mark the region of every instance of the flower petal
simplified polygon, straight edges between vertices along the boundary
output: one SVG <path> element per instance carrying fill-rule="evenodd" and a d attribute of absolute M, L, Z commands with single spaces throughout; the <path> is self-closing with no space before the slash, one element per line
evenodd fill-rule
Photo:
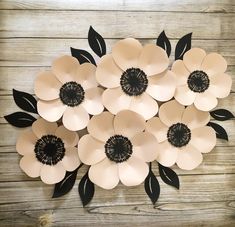
<path fill-rule="evenodd" d="M 42 181 L 47 184 L 55 184 L 61 181 L 65 177 L 66 171 L 61 161 L 54 165 L 44 165 L 42 166 L 40 174 L 41 178 Z"/>
<path fill-rule="evenodd" d="M 202 153 L 208 153 L 215 147 L 216 143 L 216 134 L 213 128 L 212 128 L 208 126 L 204 126 L 206 127 L 202 127 L 194 129 L 191 132 L 191 139 L 189 143 L 195 147 L 196 148 Z"/>
<path fill-rule="evenodd" d="M 157 114 L 158 110 L 158 104 L 151 96 L 146 93 L 141 94 L 143 95 L 133 97 L 133 98 L 131 101 L 131 103 L 129 109 L 140 114 L 147 120 L 151 118 Z"/>
<path fill-rule="evenodd" d="M 194 106 L 195 105 L 197 109 L 204 111 L 209 111 L 216 107 L 218 103 L 218 102 L 217 98 L 207 90 L 203 93 L 201 93 L 197 94 L 196 98 L 194 102 Z"/>
<path fill-rule="evenodd" d="M 82 101 L 82 105 L 89 114 L 94 115 L 100 114 L 104 109 L 104 107 L 102 103 L 102 99 L 103 89 L 98 87 L 94 87 L 94 88 L 87 89 L 85 92 L 85 98 L 83 102 Z"/>
<path fill-rule="evenodd" d="M 35 178 L 40 176 L 40 172 L 43 164 L 36 159 L 35 154 L 31 154 L 33 155 L 26 155 L 21 158 L 20 162 L 20 166 L 23 171 L 29 176 Z"/>
<path fill-rule="evenodd" d="M 40 138 L 45 135 L 54 135 L 57 128 L 58 127 L 56 122 L 49 122 L 43 119 L 44 118 L 40 118 L 36 120 L 32 125 L 32 129 L 35 135 L 39 138 Z"/>
<path fill-rule="evenodd" d="M 194 129 L 195 128 L 204 126 L 208 123 L 210 119 L 210 115 L 209 112 L 201 111 L 197 109 L 196 109 L 194 105 L 191 105 L 186 108 L 183 114 L 182 121 L 182 123 L 186 124 L 190 129 Z"/>
<path fill-rule="evenodd" d="M 193 146 L 189 144 L 182 148 L 181 148 L 179 152 L 178 153 L 178 157 L 176 162 L 179 168 L 183 169 L 184 170 L 191 170 L 195 168 L 200 165 L 203 159 L 202 154 Z"/>
<path fill-rule="evenodd" d="M 177 101 L 183 105 L 189 105 L 193 104 L 193 101 L 194 103 L 196 97 L 196 93 L 189 89 L 187 84 L 182 86 L 178 86 L 176 89 L 175 95 L 174 96 Z"/>
<path fill-rule="evenodd" d="M 143 132 L 145 128 L 145 121 L 143 117 L 135 112 L 128 110 L 123 110 L 116 115 L 114 119 L 114 128 L 115 134 L 126 136 L 126 137 L 131 138 L 135 135 L 140 132 Z"/>
<path fill-rule="evenodd" d="M 224 73 L 226 71 L 227 67 L 227 63 L 225 59 L 220 55 L 216 53 L 209 53 L 204 59 L 201 66 L 201 70 L 205 71 L 209 76 L 211 76 L 217 74 Z"/>
<path fill-rule="evenodd" d="M 152 76 L 148 78 L 149 84 L 147 88 L 146 92 L 150 95 L 155 99 L 159 101 L 167 101 L 171 99 L 174 95 L 176 86 L 175 77 L 171 71 L 168 70 L 163 73 L 164 75 L 163 77 L 159 77 L 159 75 L 153 76 Z"/>
<path fill-rule="evenodd" d="M 162 104 L 159 110 L 159 117 L 162 122 L 168 126 L 172 126 L 171 125 L 176 123 L 181 122 L 181 120 L 185 107 L 177 102 L 178 101 L 173 100 L 166 103 Z"/>
<path fill-rule="evenodd" d="M 65 127 L 69 130 L 73 131 L 77 131 L 82 129 L 86 127 L 89 121 L 89 115 L 85 109 L 80 105 L 81 106 L 71 107 L 67 107 L 67 108 L 64 113 L 62 120 Z"/>
<path fill-rule="evenodd" d="M 96 164 L 91 166 L 89 170 L 89 177 L 91 181 L 100 187 L 106 189 L 112 189 L 118 185 L 119 181 L 118 171 L 118 167 L 116 163 L 111 161 L 107 158 L 104 159 L 104 160 Z"/>
<path fill-rule="evenodd" d="M 202 49 L 198 48 L 193 48 L 191 49 L 185 53 L 183 57 L 183 61 L 185 65 L 190 72 L 192 72 L 196 70 L 200 70 L 201 66 L 201 65 L 203 61 L 206 56 L 206 52 Z"/>
<path fill-rule="evenodd" d="M 176 76 L 176 80 L 175 80 L 178 86 L 187 84 L 187 80 L 190 74 L 190 73 L 186 67 L 182 60 L 177 60 L 173 63 L 171 71 L 172 69 L 172 71 Z"/>
<path fill-rule="evenodd" d="M 24 155 L 30 155 L 34 154 L 34 151 L 35 145 L 38 139 L 35 135 L 32 130 L 25 130 L 21 132 L 20 135 L 17 140 L 16 145 L 16 150 L 19 154 Z"/>
<path fill-rule="evenodd" d="M 142 46 L 140 42 L 137 40 L 133 38 L 127 38 L 117 42 L 113 47 L 112 50 L 112 55 L 116 63 L 121 69 L 125 71 L 126 69 L 134 67 L 137 67 L 138 61 L 138 59 L 140 55 L 142 50 Z"/>
<path fill-rule="evenodd" d="M 47 101 L 49 100 L 53 100 L 59 98 L 59 94 L 62 83 L 57 79 L 53 73 L 49 71 L 45 71 L 45 72 L 40 73 L 37 77 L 34 84 L 34 89 L 35 95 L 39 98 Z"/>
<path fill-rule="evenodd" d="M 78 156 L 77 148 L 73 147 L 68 147 L 70 148 L 66 148 L 66 151 L 64 156 L 62 160 L 61 161 L 65 169 L 65 170 L 70 171 L 74 171 L 81 163 Z"/>
<path fill-rule="evenodd" d="M 62 139 L 63 143 L 64 143 L 65 147 L 73 147 L 77 145 L 79 138 L 78 134 L 76 133 L 78 132 L 74 132 L 67 129 L 63 126 L 59 126 L 61 127 L 58 127 L 55 133 L 56 136 Z"/>
<path fill-rule="evenodd" d="M 164 124 L 162 122 L 158 117 L 155 117 L 151 118 L 151 119 L 147 121 L 146 126 L 146 131 L 150 132 L 151 133 L 156 137 L 158 142 L 162 142 L 166 140 L 167 138 L 168 127 Z"/>
<path fill-rule="evenodd" d="M 46 120 L 52 122 L 54 122 L 60 119 L 62 116 L 67 107 L 67 106 L 62 103 L 60 99 L 55 99 L 57 100 L 47 101 L 39 100 L 37 104 L 37 107 L 39 115 Z"/>
<path fill-rule="evenodd" d="M 208 89 L 209 92 L 213 95 L 218 98 L 224 98 L 228 96 L 230 92 L 232 84 L 232 77 L 227 74 L 221 73 L 223 74 L 217 74 L 210 77 L 210 85 Z"/>
<path fill-rule="evenodd" d="M 137 157 L 145 162 L 149 162 L 153 161 L 157 158 L 158 152 L 158 143 L 155 137 L 151 133 L 147 132 L 143 132 L 135 135 L 131 140 L 133 147 L 133 156 Z"/>
<path fill-rule="evenodd" d="M 160 143 L 158 147 L 159 150 L 158 153 L 157 161 L 162 165 L 168 167 L 169 167 L 175 164 L 176 161 L 178 156 L 178 148 L 171 145 L 168 141 L 163 141 L 165 142 Z"/>
<path fill-rule="evenodd" d="M 79 65 L 79 63 L 77 59 L 71 56 L 65 55 L 61 57 L 56 59 L 52 64 L 52 70 L 53 72 L 56 76 L 63 84 L 70 81 L 74 81 L 74 75 L 76 75 L 77 69 Z"/>
<path fill-rule="evenodd" d="M 96 116 L 93 116 L 89 122 L 87 128 L 88 132 L 95 138 L 101 141 L 106 142 L 110 137 L 114 135 L 114 128 L 113 123 L 114 119 L 114 115 L 107 111 L 104 112 Z"/>
<path fill-rule="evenodd" d="M 78 154 L 80 159 L 84 164 L 89 165 L 93 165 L 101 161 L 106 157 L 105 152 L 104 143 L 101 142 L 95 139 L 91 136 L 87 134 L 88 135 L 85 135 L 79 140 L 78 145 Z"/>
<path fill-rule="evenodd" d="M 126 161 L 118 164 L 119 176 L 122 183 L 127 186 L 135 186 L 140 184 L 144 181 L 147 176 L 149 172 L 149 166 L 142 160 L 136 157 L 132 156 Z"/>
<path fill-rule="evenodd" d="M 111 54 L 103 55 L 97 67 L 96 74 L 96 78 L 99 83 L 103 86 L 107 88 L 114 88 L 120 86 L 120 79 L 123 72 L 116 64 Z"/>
<path fill-rule="evenodd" d="M 169 59 L 167 55 L 166 51 L 159 47 L 154 44 L 148 44 L 144 46 L 140 56 L 138 66 L 149 76 L 161 73 L 162 72 L 167 69 L 167 68 L 169 64 Z"/>
<path fill-rule="evenodd" d="M 117 88 L 107 89 L 103 92 L 102 99 L 103 104 L 112 114 L 116 114 L 120 111 L 125 109 L 129 109 L 129 108 L 131 101 L 132 98 L 124 93 L 120 87 Z"/>

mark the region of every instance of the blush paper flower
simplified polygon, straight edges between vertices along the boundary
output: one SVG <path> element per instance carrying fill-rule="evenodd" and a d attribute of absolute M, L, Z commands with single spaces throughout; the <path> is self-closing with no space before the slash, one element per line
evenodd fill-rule
<path fill-rule="evenodd" d="M 202 49 L 198 48 L 192 48 L 183 55 L 183 60 L 179 60 L 175 61 L 172 67 L 172 71 L 175 73 L 177 80 L 177 86 L 176 91 L 174 96 L 177 101 L 183 105 L 190 105 L 194 103 L 197 109 L 204 111 L 208 111 L 216 107 L 218 102 L 217 98 L 224 98 L 229 95 L 231 88 L 232 84 L 232 80 L 230 76 L 225 73 L 227 66 L 225 59 L 220 55 L 216 53 L 212 53 L 208 54 Z"/>
<path fill-rule="evenodd" d="M 80 161 L 78 157 L 77 150 L 76 146 L 78 141 L 78 136 L 76 132 L 69 131 L 63 126 L 57 126 L 57 123 L 48 122 L 41 118 L 33 122 L 32 129 L 22 132 L 17 141 L 16 145 L 16 149 L 19 154 L 23 155 L 20 161 L 20 166 L 23 171 L 29 176 L 34 178 L 40 176 L 42 181 L 47 184 L 54 184 L 61 181 L 65 177 L 66 171 L 72 171 L 76 169 L 79 165 Z"/>
<path fill-rule="evenodd" d="M 75 131 L 83 129 L 87 126 L 89 119 L 89 114 L 94 115 L 100 114 L 104 108 L 102 104 L 101 97 L 103 90 L 99 88 L 95 78 L 95 73 L 96 67 L 90 63 L 85 63 L 80 65 L 76 58 L 69 56 L 62 56 L 54 61 L 52 64 L 52 71 L 49 71 L 40 73 L 36 79 L 34 88 L 36 96 L 40 99 L 38 102 L 38 111 L 41 117 L 51 122 L 54 122 L 58 120 L 63 116 L 62 120 L 65 127 L 70 130 Z"/>
<path fill-rule="evenodd" d="M 176 162 L 180 169 L 190 170 L 194 169 L 201 163 L 203 158 L 201 153 L 207 153 L 211 151 L 214 147 L 216 143 L 216 135 L 214 130 L 208 126 L 204 126 L 210 121 L 210 116 L 208 112 L 197 110 L 194 105 L 189 106 L 185 108 L 185 107 L 176 101 L 172 100 L 162 105 L 159 110 L 159 118 L 155 117 L 149 120 L 146 127 L 148 132 L 152 133 L 157 139 L 159 143 L 158 149 L 159 149 L 157 161 L 164 166 L 168 167 L 174 165 Z"/>
<path fill-rule="evenodd" d="M 78 153 L 81 161 L 86 164 L 91 166 L 89 170 L 89 177 L 92 182 L 105 189 L 112 189 L 119 183 L 119 179 L 125 186 L 133 186 L 138 185 L 144 181 L 149 171 L 149 165 L 145 162 L 150 162 L 156 159 L 157 155 L 157 148 L 158 144 L 156 138 L 151 134 L 147 132 L 144 132 L 146 123 L 142 116 L 132 111 L 125 110 L 120 112 L 115 116 L 108 112 L 104 112 L 97 116 L 93 116 L 88 125 L 88 130 L 89 134 L 82 137 L 78 144 Z"/>
<path fill-rule="evenodd" d="M 121 110 L 128 109 L 136 112 L 142 115 L 147 120 L 157 114 L 158 110 L 158 103 L 154 100 L 163 101 L 168 101 L 173 97 L 175 90 L 175 82 L 173 73 L 167 69 L 169 64 L 168 56 L 164 50 L 154 44 L 148 44 L 143 47 L 138 40 L 131 38 L 127 38 L 117 42 L 113 47 L 111 54 L 104 55 L 97 66 L 96 76 L 97 80 L 103 87 L 107 88 L 102 95 L 102 100 L 104 105 L 111 113 L 116 114 Z"/>

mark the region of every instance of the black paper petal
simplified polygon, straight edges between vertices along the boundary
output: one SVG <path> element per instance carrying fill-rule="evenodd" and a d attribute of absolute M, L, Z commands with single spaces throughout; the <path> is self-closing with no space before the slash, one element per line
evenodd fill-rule
<path fill-rule="evenodd" d="M 160 163 L 158 163 L 159 167 L 159 173 L 161 178 L 165 183 L 174 187 L 178 189 L 179 189 L 180 185 L 179 179 L 176 173 L 170 168 L 162 166 Z"/>
<path fill-rule="evenodd" d="M 36 119 L 37 118 L 35 118 L 29 114 L 24 112 L 16 112 L 9 115 L 5 116 L 4 117 L 8 123 L 14 126 L 19 128 L 23 128 L 31 126 Z"/>
<path fill-rule="evenodd" d="M 169 58 L 171 51 L 171 45 L 169 40 L 164 31 L 163 30 L 159 36 L 158 36 L 156 44 L 161 47 L 165 50 Z"/>
<path fill-rule="evenodd" d="M 91 25 L 88 33 L 88 41 L 91 48 L 99 57 L 101 57 L 106 54 L 106 45 L 104 40 L 102 36 L 93 29 Z"/>
<path fill-rule="evenodd" d="M 16 104 L 19 107 L 23 110 L 34 113 L 38 114 L 37 109 L 37 100 L 31 94 L 24 92 L 13 89 L 13 97 Z"/>
<path fill-rule="evenodd" d="M 234 118 L 234 115 L 229 111 L 225 109 L 216 109 L 218 110 L 211 111 L 210 114 L 213 118 L 217 120 L 222 121 L 228 120 Z"/>
<path fill-rule="evenodd" d="M 67 171 L 65 176 L 64 179 L 56 184 L 55 185 L 53 194 L 52 198 L 57 198 L 62 196 L 68 193 L 73 187 L 75 183 L 77 175 L 78 169 L 79 169 L 81 165 L 78 168 L 71 172 L 69 172 Z"/>
<path fill-rule="evenodd" d="M 86 206 L 92 199 L 94 195 L 95 189 L 93 182 L 90 181 L 88 174 L 88 171 L 82 178 L 79 184 L 78 190 L 83 206 Z"/>
<path fill-rule="evenodd" d="M 190 34 L 187 34 L 180 39 L 176 45 L 175 52 L 175 60 L 181 59 L 182 61 L 184 53 L 191 49 L 191 41 L 192 33 L 188 33 Z"/>
<path fill-rule="evenodd" d="M 145 180 L 144 184 L 145 188 L 145 191 L 151 200 L 153 204 L 155 204 L 159 197 L 160 193 L 160 186 L 158 181 L 156 177 L 153 173 L 150 167 L 149 173 Z"/>
<path fill-rule="evenodd" d="M 95 61 L 91 54 L 88 52 L 84 50 L 80 49 L 76 49 L 71 47 L 71 55 L 76 58 L 78 59 L 76 60 L 78 60 L 80 64 L 88 62 L 93 64 L 96 65 Z"/>
<path fill-rule="evenodd" d="M 220 125 L 213 122 L 209 122 L 207 125 L 211 127 L 215 130 L 216 134 L 216 137 L 222 139 L 229 141 L 228 140 L 228 136 L 226 130 Z"/>

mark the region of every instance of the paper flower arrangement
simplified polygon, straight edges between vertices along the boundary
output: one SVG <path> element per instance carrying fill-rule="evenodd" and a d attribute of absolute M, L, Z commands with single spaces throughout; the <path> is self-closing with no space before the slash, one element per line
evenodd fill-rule
<path fill-rule="evenodd" d="M 228 140 L 228 136 L 224 128 L 218 124 L 210 121 L 210 116 L 219 121 L 227 120 L 234 117 L 232 113 L 225 109 L 214 110 L 218 102 L 217 98 L 224 98 L 229 95 L 232 83 L 231 77 L 225 73 L 227 66 L 225 59 L 217 53 L 208 53 L 199 48 L 191 48 L 191 33 L 184 36 L 178 41 L 175 50 L 175 61 L 170 65 L 171 43 L 163 31 L 157 39 L 156 45 L 150 43 L 142 46 L 140 42 L 133 38 L 128 38 L 118 41 L 112 48 L 111 53 L 106 54 L 106 44 L 102 36 L 91 27 L 88 34 L 88 41 L 91 48 L 100 58 L 97 64 L 91 54 L 85 50 L 71 48 L 72 56 L 65 55 L 53 61 L 51 70 L 39 73 L 34 84 L 34 89 L 37 100 L 31 94 L 13 89 L 13 96 L 16 104 L 26 112 L 16 112 L 6 116 L 5 119 L 14 126 L 21 128 L 31 127 L 21 133 L 16 143 L 16 151 L 23 156 L 20 161 L 20 167 L 30 177 L 40 177 L 45 184 L 55 184 L 53 198 L 62 196 L 69 192 L 75 183 L 78 170 L 84 165 L 89 169 L 79 182 L 79 194 L 84 206 L 92 200 L 95 192 L 95 185 L 104 189 L 114 189 L 120 182 L 126 186 L 135 186 L 144 183 L 145 191 L 153 203 L 157 202 L 160 192 L 160 186 L 156 176 L 152 169 L 152 164 L 157 163 L 161 179 L 167 184 L 179 189 L 180 183 L 178 176 L 171 168 L 175 163 L 180 168 L 186 171 L 192 170 L 201 164 L 203 160 L 203 154 L 210 152 L 216 145 L 216 138 Z M 85 128 L 79 140 L 78 132 Z M 37 120 L 36 114 L 40 115 Z"/>

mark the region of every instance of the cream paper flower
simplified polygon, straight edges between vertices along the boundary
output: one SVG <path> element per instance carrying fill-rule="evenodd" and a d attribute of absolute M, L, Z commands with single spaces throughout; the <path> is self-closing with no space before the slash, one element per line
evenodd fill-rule
<path fill-rule="evenodd" d="M 227 67 L 227 64 L 224 58 L 220 55 L 216 53 L 212 53 L 208 54 L 203 50 L 199 48 L 193 48 L 184 54 L 183 60 L 179 60 L 175 61 L 172 67 L 172 70 L 175 74 L 177 78 L 177 83 L 178 83 L 174 97 L 179 102 L 183 105 L 190 105 L 194 103 L 197 109 L 204 111 L 208 111 L 212 109 L 216 106 L 218 102 L 217 98 L 223 98 L 229 95 L 232 83 L 232 80 L 230 76 L 224 73 Z"/>
<path fill-rule="evenodd" d="M 142 115 L 147 120 L 157 114 L 158 110 L 158 103 L 154 100 L 163 101 L 168 101 L 173 97 L 175 90 L 175 85 L 174 76 L 172 72 L 168 70 L 169 59 L 165 51 L 161 48 L 153 44 L 148 44 L 143 47 L 138 40 L 131 38 L 127 38 L 117 42 L 113 47 L 111 54 L 104 55 L 101 59 L 97 67 L 96 76 L 97 80 L 102 86 L 107 88 L 102 95 L 102 100 L 104 105 L 111 113 L 116 114 L 121 110 L 128 109 L 136 112 Z"/>
<path fill-rule="evenodd" d="M 204 126 L 210 121 L 210 116 L 208 112 L 200 111 L 196 109 L 194 105 L 189 106 L 185 108 L 185 107 L 176 101 L 172 100 L 162 105 L 159 110 L 159 118 L 155 117 L 151 119 L 147 122 L 146 130 L 154 135 L 160 143 L 158 147 L 159 151 L 157 161 L 161 164 L 168 167 L 174 165 L 176 162 L 180 169 L 190 170 L 194 169 L 201 163 L 203 158 L 201 153 L 207 153 L 211 151 L 214 147 L 216 143 L 216 135 L 214 130 L 208 126 Z"/>
<path fill-rule="evenodd" d="M 93 64 L 85 63 L 80 65 L 76 58 L 65 55 L 55 60 L 52 64 L 52 71 L 43 72 L 39 74 L 35 82 L 34 88 L 36 96 L 40 99 L 38 102 L 38 111 L 41 117 L 51 122 L 54 122 L 58 120 L 63 116 L 62 120 L 65 127 L 70 130 L 75 131 L 85 128 L 87 126 L 89 119 L 89 114 L 96 115 L 102 112 L 104 108 L 102 104 L 101 97 L 103 89 L 97 87 L 98 85 L 95 78 L 95 72 L 96 68 Z"/>
<path fill-rule="evenodd" d="M 89 133 L 81 138 L 78 144 L 78 153 L 81 160 L 84 163 L 91 166 L 89 170 L 89 177 L 92 182 L 105 189 L 112 189 L 119 183 L 119 179 L 125 186 L 133 186 L 138 185 L 144 181 L 149 171 L 149 165 L 145 162 L 150 162 L 156 159 L 157 155 L 157 148 L 158 144 L 156 138 L 151 134 L 147 132 L 143 132 L 145 128 L 146 122 L 142 116 L 130 110 L 125 110 L 120 112 L 115 116 L 108 112 L 104 112 L 99 115 L 92 117 L 88 125 L 88 131 Z"/>
<path fill-rule="evenodd" d="M 34 178 L 40 176 L 42 181 L 47 184 L 54 184 L 61 181 L 65 177 L 66 171 L 72 171 L 76 169 L 79 165 L 80 161 L 78 157 L 77 150 L 76 146 L 78 142 L 78 136 L 76 132 L 72 132 L 68 130 L 62 126 L 57 127 L 57 123 L 48 122 L 41 118 L 33 122 L 32 129 L 22 132 L 17 141 L 16 145 L 16 149 L 19 154 L 23 155 L 20 161 L 20 166 L 23 171 L 29 176 Z"/>

